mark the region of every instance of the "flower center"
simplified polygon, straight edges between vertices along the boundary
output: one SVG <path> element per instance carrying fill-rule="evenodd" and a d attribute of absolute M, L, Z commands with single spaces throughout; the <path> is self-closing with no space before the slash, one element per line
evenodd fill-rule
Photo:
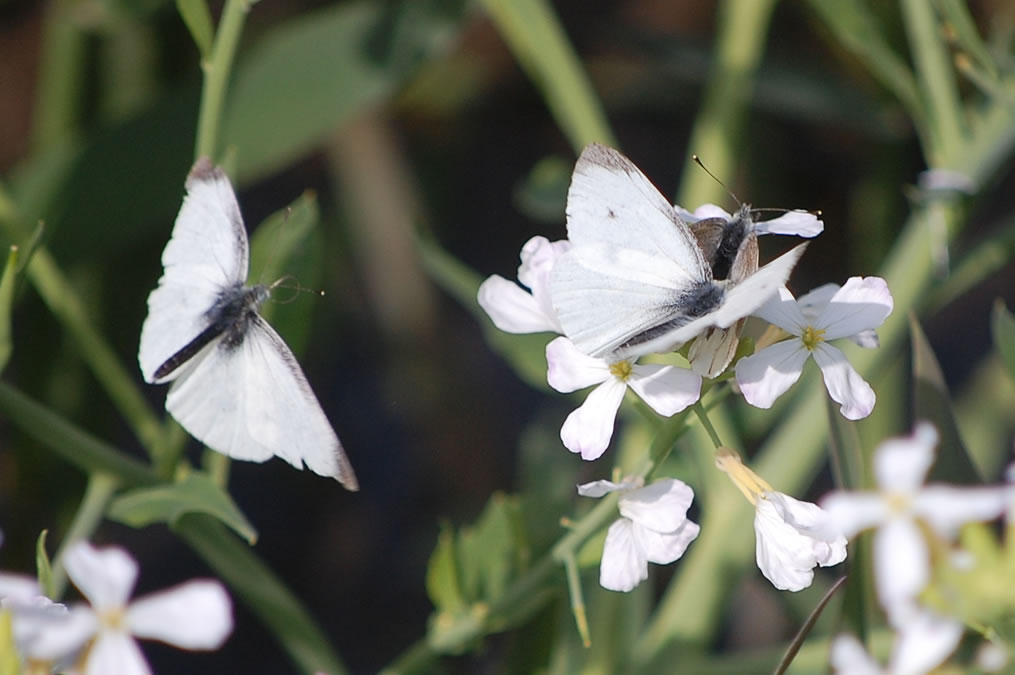
<path fill-rule="evenodd" d="M 609 366 L 609 370 L 612 375 L 621 381 L 626 382 L 632 374 L 632 365 L 628 360 L 623 360 L 614 363 Z"/>
<path fill-rule="evenodd" d="M 114 631 L 122 631 L 125 626 L 125 608 L 121 607 L 112 607 L 98 613 L 98 617 L 101 624 L 108 629 Z"/>
<path fill-rule="evenodd" d="M 811 326 L 807 326 L 802 334 L 801 339 L 804 345 L 809 351 L 813 351 L 821 342 L 824 342 L 824 335 L 826 331 L 823 329 L 817 329 Z"/>

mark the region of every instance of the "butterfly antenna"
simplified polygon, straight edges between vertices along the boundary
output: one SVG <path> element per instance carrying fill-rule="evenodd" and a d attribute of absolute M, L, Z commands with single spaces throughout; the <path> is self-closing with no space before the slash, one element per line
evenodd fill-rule
<path fill-rule="evenodd" d="M 692 160 L 725 190 L 740 207 L 744 206 L 741 202 L 729 187 L 707 168 L 696 154 L 692 154 Z"/>

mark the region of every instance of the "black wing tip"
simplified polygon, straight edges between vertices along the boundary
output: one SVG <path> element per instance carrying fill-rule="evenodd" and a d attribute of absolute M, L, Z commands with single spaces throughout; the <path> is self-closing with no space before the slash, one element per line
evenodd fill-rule
<path fill-rule="evenodd" d="M 219 167 L 215 166 L 207 156 L 200 156 L 192 167 L 188 175 L 187 180 L 188 185 L 194 182 L 207 182 L 219 179 L 225 176 L 223 170 Z"/>

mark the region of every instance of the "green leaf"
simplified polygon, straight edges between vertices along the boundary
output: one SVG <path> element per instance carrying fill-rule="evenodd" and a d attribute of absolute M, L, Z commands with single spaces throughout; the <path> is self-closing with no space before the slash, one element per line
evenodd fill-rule
<path fill-rule="evenodd" d="M 50 597 L 54 597 L 53 573 L 50 560 L 45 546 L 48 530 L 43 530 L 40 534 L 37 540 L 36 551 L 36 561 L 37 577 L 40 588 L 45 596 Z"/>
<path fill-rule="evenodd" d="M 1006 307 L 1002 299 L 997 299 L 994 304 L 991 321 L 993 339 L 996 348 L 1011 378 L 1015 381 L 1015 317 Z"/>
<path fill-rule="evenodd" d="M 17 675 L 21 672 L 18 653 L 14 640 L 13 629 L 12 612 L 5 610 L 0 610 L 0 675 Z"/>
<path fill-rule="evenodd" d="M 205 474 L 193 473 L 176 483 L 132 490 L 116 498 L 111 504 L 108 515 L 112 519 L 136 528 L 143 527 L 155 523 L 166 523 L 173 526 L 184 515 L 192 513 L 202 513 L 213 517 L 228 526 L 253 545 L 257 539 L 257 533 L 228 494 Z"/>
<path fill-rule="evenodd" d="M 427 569 L 425 583 L 427 593 L 438 612 L 458 612 L 464 609 L 467 603 L 462 594 L 458 571 L 457 551 L 455 543 L 455 532 L 450 524 L 444 523 L 441 527 L 436 548 L 431 555 Z"/>
<path fill-rule="evenodd" d="M 830 461 L 836 485 L 844 489 L 858 490 L 870 487 L 870 476 L 865 474 L 863 468 L 869 465 L 869 453 L 864 452 L 855 423 L 842 417 L 839 411 L 839 406 L 829 398 L 826 402 L 829 424 Z"/>
<path fill-rule="evenodd" d="M 207 59 L 211 53 L 214 36 L 214 31 L 211 15 L 205 0 L 176 0 L 176 6 L 182 18 L 197 46 L 203 59 Z"/>
<path fill-rule="evenodd" d="M 424 61 L 450 41 L 462 13 L 464 1 L 420 0 L 414 2 L 390 3 L 362 2 L 343 3 L 305 14 L 284 23 L 251 48 L 237 68 L 226 110 L 222 129 L 224 145 L 238 148 L 241 182 L 263 175 L 308 153 L 365 106 L 387 97 Z"/>
<path fill-rule="evenodd" d="M 915 317 L 910 314 L 910 325 L 913 360 L 914 394 L 914 419 L 931 421 L 938 430 L 940 437 L 936 461 L 930 473 L 930 478 L 951 483 L 966 484 L 979 484 L 983 482 L 962 441 L 953 412 L 946 384 L 938 362 L 928 341 Z"/>
<path fill-rule="evenodd" d="M 18 261 L 18 246 L 11 245 L 6 264 L 0 282 L 0 373 L 5 369 L 13 350 L 11 327 L 11 316 L 13 304 L 16 272 Z"/>

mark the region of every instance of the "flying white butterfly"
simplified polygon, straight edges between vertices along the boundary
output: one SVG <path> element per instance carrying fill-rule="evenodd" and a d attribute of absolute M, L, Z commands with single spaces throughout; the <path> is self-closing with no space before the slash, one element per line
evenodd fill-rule
<path fill-rule="evenodd" d="M 554 266 L 551 284 L 553 306 L 566 336 L 582 351 L 597 358 L 613 354 L 625 358 L 672 349 L 712 327 L 727 328 L 757 309 L 785 282 L 807 244 L 800 245 L 760 269 L 741 278 L 715 279 L 710 265 L 689 226 L 680 218 L 676 209 L 625 156 L 605 146 L 592 144 L 578 157 L 567 199 L 567 231 L 572 247 Z M 753 239 L 745 236 L 726 254 L 734 264 L 744 239 Z"/>
<path fill-rule="evenodd" d="M 358 490 L 357 479 L 339 441 L 291 351 L 271 326 L 256 312 L 260 304 L 270 296 L 270 286 L 245 286 L 248 267 L 248 239 L 234 192 L 226 174 L 203 157 L 194 164 L 186 182 L 187 193 L 162 258 L 164 273 L 148 299 L 149 312 L 142 328 L 138 358 L 145 381 L 152 383 L 173 382 L 166 397 L 166 408 L 187 431 L 213 449 L 236 459 L 262 462 L 276 455 L 301 470 L 304 463 L 316 474 L 333 477 L 349 490 Z"/>

